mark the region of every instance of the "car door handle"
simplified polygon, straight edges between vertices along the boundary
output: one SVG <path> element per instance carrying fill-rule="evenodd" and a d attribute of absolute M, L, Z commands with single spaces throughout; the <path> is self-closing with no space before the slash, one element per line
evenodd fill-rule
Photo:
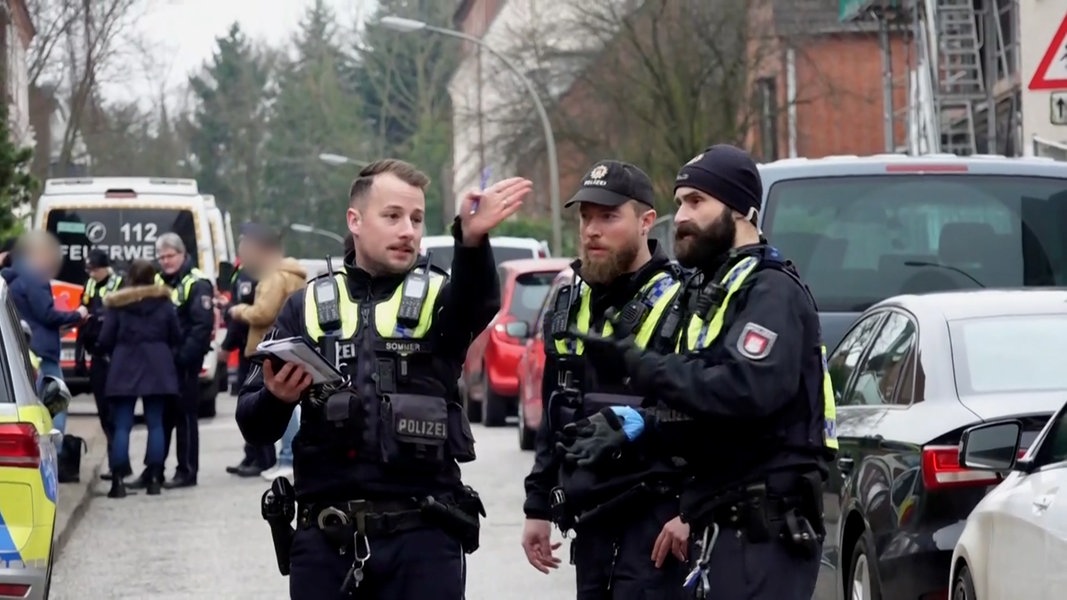
<path fill-rule="evenodd" d="M 1033 506 L 1043 510 L 1048 509 L 1051 505 L 1053 500 L 1051 495 L 1045 495 L 1038 498 L 1033 501 Z"/>
<path fill-rule="evenodd" d="M 853 469 L 854 465 L 854 459 L 850 456 L 842 456 L 837 459 L 837 465 L 840 472 L 844 473 L 848 473 Z"/>

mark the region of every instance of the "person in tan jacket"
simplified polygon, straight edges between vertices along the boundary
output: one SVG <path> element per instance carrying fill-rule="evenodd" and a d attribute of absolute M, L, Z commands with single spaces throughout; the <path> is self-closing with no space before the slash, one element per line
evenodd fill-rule
<path fill-rule="evenodd" d="M 231 317 L 250 326 L 245 349 L 245 355 L 252 354 L 272 326 L 286 299 L 293 293 L 305 288 L 307 276 L 306 270 L 296 259 L 285 257 L 280 236 L 265 226 L 249 227 L 246 235 L 251 246 L 250 260 L 244 264 L 258 280 L 254 301 L 250 304 L 237 304 L 229 309 Z"/>

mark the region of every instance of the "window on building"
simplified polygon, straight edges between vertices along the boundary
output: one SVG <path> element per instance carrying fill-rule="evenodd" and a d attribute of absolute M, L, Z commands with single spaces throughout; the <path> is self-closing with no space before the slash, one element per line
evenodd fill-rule
<path fill-rule="evenodd" d="M 763 161 L 772 161 L 778 159 L 777 98 L 776 81 L 771 76 L 757 80 L 757 89 L 759 109 L 759 133 L 761 149 L 761 154 Z"/>

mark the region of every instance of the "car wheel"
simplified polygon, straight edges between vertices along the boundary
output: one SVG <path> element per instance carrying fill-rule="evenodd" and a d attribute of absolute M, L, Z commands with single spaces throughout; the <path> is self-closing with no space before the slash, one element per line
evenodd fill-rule
<path fill-rule="evenodd" d="M 527 426 L 524 416 L 524 408 L 523 395 L 520 389 L 520 391 L 517 409 L 518 415 L 518 421 L 517 426 L 519 441 L 519 446 L 521 450 L 534 450 L 536 432 Z"/>
<path fill-rule="evenodd" d="M 216 416 L 217 412 L 216 402 L 218 389 L 216 381 L 212 380 L 211 382 L 201 384 L 199 405 L 198 408 L 198 414 L 199 418 L 210 418 Z"/>
<path fill-rule="evenodd" d="M 952 594 L 952 600 L 977 600 L 972 578 L 969 571 L 969 568 L 962 565 L 957 574 L 953 583 Z"/>
<path fill-rule="evenodd" d="M 874 549 L 874 545 L 869 531 L 864 531 L 856 541 L 852 553 L 846 597 L 852 600 L 878 600 L 882 599 L 880 576 L 877 569 L 877 559 Z"/>
<path fill-rule="evenodd" d="M 495 393 L 487 387 L 482 408 L 482 422 L 485 427 L 501 427 L 506 424 L 507 408 L 507 399 Z"/>

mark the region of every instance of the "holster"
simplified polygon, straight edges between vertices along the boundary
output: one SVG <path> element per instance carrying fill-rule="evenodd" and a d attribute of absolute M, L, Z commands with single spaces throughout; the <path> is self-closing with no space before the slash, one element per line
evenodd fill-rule
<path fill-rule="evenodd" d="M 270 488 L 264 492 L 261 501 L 261 511 L 270 528 L 277 561 L 280 573 L 284 576 L 290 575 L 290 553 L 295 532 L 292 523 L 296 515 L 296 505 L 295 490 L 287 478 L 280 477 L 275 479 Z"/>
<path fill-rule="evenodd" d="M 459 541 L 465 553 L 470 554 L 477 550 L 480 544 L 480 516 L 484 517 L 486 513 L 482 502 L 476 491 L 465 485 L 457 497 L 455 505 L 447 504 L 439 501 L 432 496 L 422 499 L 419 504 L 420 509 L 427 523 L 439 528 Z"/>

